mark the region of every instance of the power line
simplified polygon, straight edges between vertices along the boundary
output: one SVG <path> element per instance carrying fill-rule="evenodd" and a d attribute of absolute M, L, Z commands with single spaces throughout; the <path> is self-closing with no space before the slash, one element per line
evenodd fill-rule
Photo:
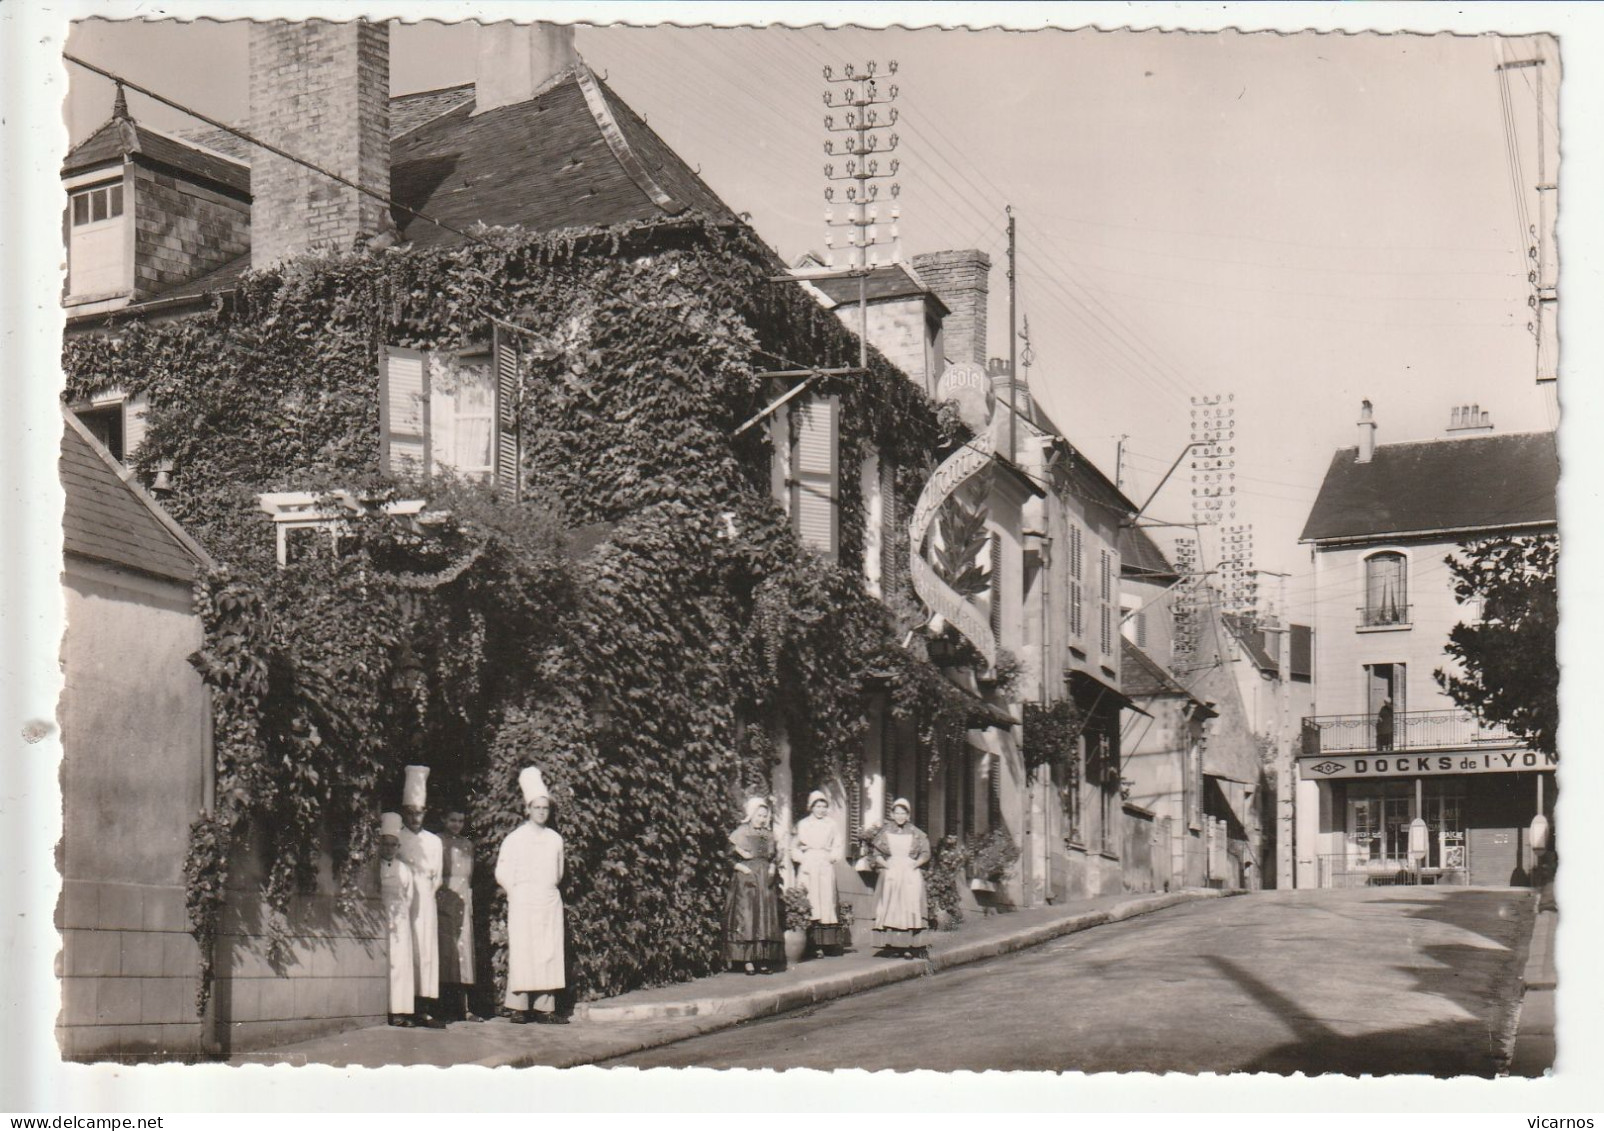
<path fill-rule="evenodd" d="M 397 203 L 386 194 L 359 184 L 269 143 L 265 142 L 234 126 L 229 125 L 107 70 L 64 52 L 63 59 L 163 104 L 240 138 L 248 143 L 379 201 L 392 209 L 398 209 L 472 242 L 484 244 L 489 242 L 479 237 L 445 223 L 415 209 Z"/>

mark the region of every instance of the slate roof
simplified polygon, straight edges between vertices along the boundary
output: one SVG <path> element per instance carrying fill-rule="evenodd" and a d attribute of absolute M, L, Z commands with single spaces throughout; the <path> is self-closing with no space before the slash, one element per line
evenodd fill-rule
<path fill-rule="evenodd" d="M 128 119 L 114 117 L 68 153 L 61 171 L 63 177 L 68 176 L 137 154 L 150 162 L 171 168 L 248 196 L 250 180 L 247 166 Z"/>
<path fill-rule="evenodd" d="M 1241 643 L 1250 661 L 1262 672 L 1274 675 L 1279 669 L 1279 641 L 1248 617 L 1237 614 L 1222 614 L 1221 619 L 1234 638 Z M 1312 629 L 1309 625 L 1292 624 L 1289 665 L 1292 680 L 1306 682 L 1312 678 Z"/>
<path fill-rule="evenodd" d="M 59 471 L 66 498 L 63 526 L 65 552 L 160 578 L 187 583 L 192 581 L 199 566 L 210 564 L 208 557 L 165 511 L 129 478 L 127 473 L 70 412 L 63 410 L 64 426 Z"/>
<path fill-rule="evenodd" d="M 479 223 L 543 231 L 610 226 L 695 212 L 730 220 L 734 215 L 701 179 L 602 82 L 586 72 L 569 77 L 529 101 L 473 115 L 471 102 L 461 103 L 393 141 L 391 196 L 400 207 L 393 213 L 404 240 L 419 246 L 459 243 L 461 238 L 405 210 L 414 209 L 463 231 Z M 586 99 L 587 80 L 600 100 Z"/>
<path fill-rule="evenodd" d="M 939 314 L 948 314 L 949 308 L 913 271 L 901 263 L 873 267 L 866 279 L 866 299 L 871 302 L 918 296 L 935 303 Z M 826 279 L 812 279 L 807 281 L 822 292 L 837 306 L 857 304 L 859 296 L 859 279 L 855 277 Z"/>
<path fill-rule="evenodd" d="M 1491 435 L 1376 446 L 1371 462 L 1355 463 L 1356 447 L 1336 451 L 1299 541 L 1307 542 L 1374 539 L 1397 535 L 1484 530 L 1557 522 L 1558 457 L 1555 436 L 1550 432 Z"/>
<path fill-rule="evenodd" d="M 1180 576 L 1151 537 L 1140 527 L 1121 524 L 1117 545 L 1121 561 L 1121 573 L 1138 576 L 1145 580 L 1178 580 Z"/>
<path fill-rule="evenodd" d="M 1161 696 L 1189 698 L 1213 713 L 1211 709 L 1182 685 L 1173 674 L 1130 640 L 1121 636 L 1121 676 L 1122 688 L 1126 695 L 1134 699 L 1151 698 Z"/>
<path fill-rule="evenodd" d="M 458 243 L 462 238 L 415 216 L 414 209 L 462 231 L 477 225 L 519 226 L 538 231 L 611 226 L 693 213 L 731 221 L 735 216 L 702 179 L 605 84 L 586 69 L 572 73 L 534 99 L 473 116 L 475 86 L 471 83 L 391 98 L 391 196 L 402 207 L 393 211 L 403 239 L 420 246 Z M 113 118 L 69 153 L 62 176 L 121 159 L 131 152 L 248 195 L 250 145 L 227 131 L 212 129 L 171 137 L 127 119 Z M 146 301 L 169 302 L 228 289 L 250 266 L 247 254 L 200 278 L 170 287 Z M 218 154 L 239 157 L 239 164 Z"/>

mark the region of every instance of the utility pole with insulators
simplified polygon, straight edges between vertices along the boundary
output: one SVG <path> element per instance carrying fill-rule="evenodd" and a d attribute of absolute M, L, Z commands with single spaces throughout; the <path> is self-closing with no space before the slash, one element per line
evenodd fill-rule
<path fill-rule="evenodd" d="M 900 143 L 894 129 L 900 113 L 894 104 L 899 92 L 897 85 L 880 83 L 877 62 L 868 60 L 860 74 L 854 64 L 845 64 L 839 77 L 832 66 L 823 67 L 825 106 L 830 109 L 823 120 L 827 136 L 823 147 L 828 160 L 823 167 L 825 178 L 826 268 L 835 268 L 834 232 L 845 229 L 847 262 L 842 265 L 857 275 L 859 296 L 860 367 L 867 367 L 867 275 L 875 266 L 901 260 L 898 228 L 900 184 L 892 179 L 898 174 L 901 159 L 892 155 Z M 882 186 L 889 203 L 889 225 L 880 225 Z M 887 76 L 895 76 L 899 65 L 894 60 L 887 63 Z M 843 184 L 838 199 L 837 181 Z"/>

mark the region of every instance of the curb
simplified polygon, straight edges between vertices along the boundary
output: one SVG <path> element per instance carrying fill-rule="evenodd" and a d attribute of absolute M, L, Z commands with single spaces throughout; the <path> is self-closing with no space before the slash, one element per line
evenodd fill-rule
<path fill-rule="evenodd" d="M 707 1018 L 720 1027 L 788 1011 L 862 991 L 916 978 L 1035 946 L 1072 933 L 1204 899 L 1218 898 L 1237 893 L 1211 889 L 1199 889 L 1131 899 L 1106 910 L 1090 912 L 1043 924 L 1009 935 L 957 944 L 944 948 L 924 962 L 890 964 L 841 974 L 822 975 L 804 983 L 735 997 L 713 997 L 674 1002 L 625 1004 L 585 1003 L 576 1008 L 574 1017 L 593 1023 L 637 1022 Z"/>
<path fill-rule="evenodd" d="M 1555 1002 L 1557 983 L 1554 949 L 1557 926 L 1557 913 L 1550 888 L 1539 897 L 1525 962 L 1520 978 L 1521 990 L 1506 1075 L 1523 1078 L 1541 1078 L 1553 1070 L 1557 1052 L 1555 1028 Z"/>

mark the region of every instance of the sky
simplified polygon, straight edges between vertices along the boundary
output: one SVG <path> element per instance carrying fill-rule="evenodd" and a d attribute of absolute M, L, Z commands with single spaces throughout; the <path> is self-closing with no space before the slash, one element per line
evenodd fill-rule
<path fill-rule="evenodd" d="M 1236 521 L 1253 524 L 1256 567 L 1286 573 L 1290 609 L 1308 607 L 1309 559 L 1296 540 L 1334 448 L 1354 445 L 1361 398 L 1374 402 L 1381 443 L 1441 437 L 1453 405 L 1479 403 L 1501 432 L 1552 428 L 1558 419 L 1552 395 L 1536 386 L 1516 185 L 1529 220 L 1537 211 L 1537 84 L 1543 85 L 1552 166 L 1559 56 L 1554 40 L 1463 36 L 1144 32 L 585 26 L 575 32 L 579 54 L 789 260 L 824 243 L 823 66 L 897 61 L 903 249 L 908 253 L 976 246 L 992 256 L 990 353 L 1007 356 L 1006 206 L 1017 216 L 1018 314 L 1030 327 L 1032 395 L 1077 445 L 1143 504 L 1189 439 L 1195 398 L 1225 397 L 1235 411 Z M 247 29 L 243 23 L 90 21 L 75 25 L 68 50 L 210 114 L 243 124 L 247 113 Z M 473 80 L 477 24 L 399 23 L 392 30 L 392 92 L 399 94 Z M 109 82 L 74 70 L 64 112 L 75 142 L 109 116 Z M 1191 520 L 1191 470 L 1185 461 L 1143 516 L 1166 523 Z M 128 97 L 135 118 L 172 130 L 199 125 L 135 93 Z M 1545 67 L 1511 72 L 1507 114 L 1495 62 L 1543 56 Z M 1216 560 L 1218 541 L 1205 534 L 1205 563 Z"/>

